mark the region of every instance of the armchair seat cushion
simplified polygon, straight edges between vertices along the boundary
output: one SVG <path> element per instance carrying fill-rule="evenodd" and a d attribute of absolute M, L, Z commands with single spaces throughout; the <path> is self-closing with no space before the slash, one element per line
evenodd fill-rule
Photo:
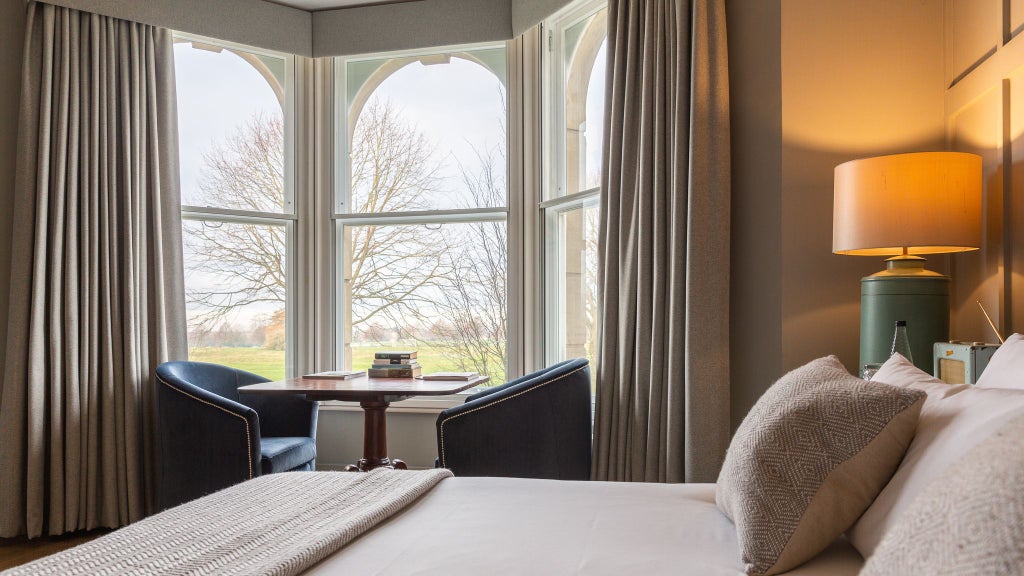
<path fill-rule="evenodd" d="M 316 458 L 315 439 L 307 437 L 262 437 L 260 446 L 262 475 L 289 471 L 307 464 Z"/>

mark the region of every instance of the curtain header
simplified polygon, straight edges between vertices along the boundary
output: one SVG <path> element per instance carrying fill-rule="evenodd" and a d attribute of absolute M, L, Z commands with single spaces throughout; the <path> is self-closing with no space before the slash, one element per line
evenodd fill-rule
<path fill-rule="evenodd" d="M 361 6 L 311 12 L 262 0 L 140 0 L 130 2 L 119 0 L 44 0 L 51 4 L 238 43 L 308 57 L 337 56 L 513 39 L 568 4 L 572 0 L 415 0 L 407 2 Z"/>

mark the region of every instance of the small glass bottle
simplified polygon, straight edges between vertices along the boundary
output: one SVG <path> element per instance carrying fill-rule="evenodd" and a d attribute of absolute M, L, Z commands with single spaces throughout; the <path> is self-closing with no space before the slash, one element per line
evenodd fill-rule
<path fill-rule="evenodd" d="M 904 320 L 897 320 L 895 323 L 895 329 L 893 341 L 891 349 L 891 355 L 898 353 L 905 357 L 910 363 L 914 363 L 913 359 L 907 332 L 907 322 Z"/>

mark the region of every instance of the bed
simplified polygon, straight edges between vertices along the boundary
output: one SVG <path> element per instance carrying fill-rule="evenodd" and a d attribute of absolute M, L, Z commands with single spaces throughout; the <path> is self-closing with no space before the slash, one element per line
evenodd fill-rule
<path fill-rule="evenodd" d="M 370 473 L 300 472 L 262 476 L 176 507 L 72 549 L 11 570 L 9 576 L 98 574 L 304 574 L 314 576 L 353 574 L 408 575 L 553 574 L 743 575 L 735 528 L 715 505 L 714 484 L 648 484 L 451 476 L 447 471 L 396 471 L 380 469 Z M 860 555 L 842 539 L 824 553 L 791 573 L 805 576 L 857 574 L 862 564 Z"/>

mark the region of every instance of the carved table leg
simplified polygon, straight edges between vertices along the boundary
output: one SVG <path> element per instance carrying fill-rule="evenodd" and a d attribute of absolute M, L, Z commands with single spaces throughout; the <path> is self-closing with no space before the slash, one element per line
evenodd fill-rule
<path fill-rule="evenodd" d="M 386 410 L 390 403 L 386 402 L 362 401 L 360 405 L 364 411 L 364 440 L 363 457 L 355 464 L 346 466 L 346 471 L 369 471 L 376 468 L 407 469 L 406 463 L 400 460 L 390 460 L 387 455 Z"/>

